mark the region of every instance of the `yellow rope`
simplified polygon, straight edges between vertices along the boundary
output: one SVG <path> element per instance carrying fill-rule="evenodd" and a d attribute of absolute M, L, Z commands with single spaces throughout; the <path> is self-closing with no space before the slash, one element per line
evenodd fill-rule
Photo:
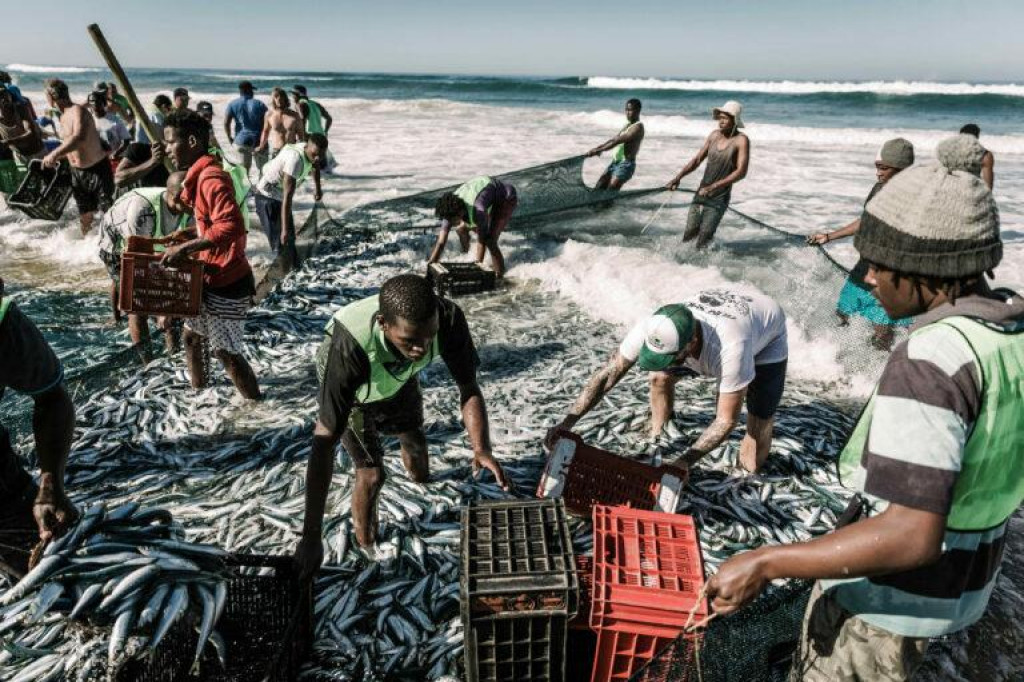
<path fill-rule="evenodd" d="M 688 613 L 688 617 L 683 629 L 683 635 L 693 633 L 700 629 L 704 628 L 720 614 L 717 613 L 711 614 L 699 622 L 695 623 L 693 622 L 697 612 L 702 604 L 705 600 L 707 593 L 707 583 L 705 583 L 702 588 L 694 605 Z M 695 663 L 697 671 L 698 682 L 703 682 L 701 661 L 700 657 L 702 645 L 702 636 L 698 636 L 694 641 L 694 647 Z"/>

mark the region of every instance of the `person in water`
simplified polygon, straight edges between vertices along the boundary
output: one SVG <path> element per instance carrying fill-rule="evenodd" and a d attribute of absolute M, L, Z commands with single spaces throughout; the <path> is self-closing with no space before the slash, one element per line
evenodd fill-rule
<path fill-rule="evenodd" d="M 286 145 L 304 141 L 306 137 L 302 119 L 297 112 L 289 107 L 288 95 L 284 89 L 278 87 L 273 89 L 271 97 L 271 108 L 265 118 L 257 153 L 266 154 L 269 146 L 269 159 L 274 159 Z"/>
<path fill-rule="evenodd" d="M 465 314 L 455 303 L 437 296 L 427 278 L 405 273 L 385 281 L 377 295 L 348 304 L 334 314 L 315 360 L 319 380 L 318 411 L 306 479 L 306 503 L 302 537 L 294 555 L 302 577 L 311 576 L 319 567 L 323 557 L 322 522 L 334 464 L 336 447 L 340 440 L 356 469 L 351 508 L 354 529 L 358 543 L 367 549 L 377 541 L 377 501 L 386 478 L 385 455 L 378 433 L 397 435 L 405 468 L 414 482 L 423 483 L 429 480 L 429 458 L 424 428 L 423 401 L 417 375 L 439 357 L 443 360 L 459 390 L 462 419 L 473 451 L 472 468 L 474 474 L 487 468 L 499 486 L 508 490 L 506 476 L 492 452 L 486 406 L 477 378 L 479 360 Z"/>
<path fill-rule="evenodd" d="M 685 477 L 690 467 L 721 444 L 736 426 L 745 400 L 748 414 L 746 432 L 740 447 L 740 462 L 748 471 L 757 471 L 768 456 L 772 438 L 774 416 L 784 391 L 788 353 L 788 340 L 785 314 L 777 302 L 762 294 L 743 294 L 719 290 L 702 291 L 687 303 L 666 305 L 634 326 L 605 365 L 591 377 L 566 417 L 547 433 L 546 444 L 551 448 L 560 432 L 571 430 L 636 364 L 650 375 L 651 437 L 657 437 L 674 414 L 674 387 L 681 377 L 698 375 L 717 378 L 718 382 L 718 403 L 714 421 L 683 455 L 667 465 L 676 469 Z"/>
<path fill-rule="evenodd" d="M 744 178 L 748 172 L 750 147 L 749 138 L 738 130 L 744 127 L 741 103 L 734 101 L 729 101 L 711 111 L 719 127 L 709 135 L 700 151 L 673 178 L 665 187 L 670 190 L 675 191 L 684 177 L 698 168 L 707 159 L 705 173 L 690 207 L 683 238 L 686 242 L 697 238 L 696 248 L 702 249 L 711 242 L 729 204 L 733 185 Z"/>
<path fill-rule="evenodd" d="M 26 117 L 23 112 L 18 106 L 13 93 L 7 87 L 0 85 L 0 147 L 8 148 L 22 165 L 26 165 L 31 159 L 42 159 L 45 154 L 45 150 L 41 131 L 35 121 Z"/>
<path fill-rule="evenodd" d="M 479 176 L 468 181 L 452 192 L 447 192 L 438 199 L 435 208 L 435 214 L 441 221 L 438 238 L 427 263 L 439 262 L 448 240 L 451 228 L 455 227 L 463 253 L 469 251 L 470 239 L 470 230 L 476 230 L 478 240 L 476 258 L 477 264 L 483 264 L 485 249 L 491 256 L 492 268 L 499 279 L 505 274 L 505 262 L 498 243 L 500 236 L 507 226 L 518 205 L 517 189 L 510 184 L 488 176 Z"/>
<path fill-rule="evenodd" d="M 260 142 L 260 137 L 267 114 L 266 104 L 254 97 L 254 86 L 250 81 L 245 80 L 238 83 L 239 97 L 228 104 L 224 119 L 224 130 L 229 143 L 233 146 L 248 174 L 255 156 L 257 169 L 261 168 L 267 160 L 255 152 Z M 232 121 L 235 125 L 235 129 L 232 133 Z"/>
<path fill-rule="evenodd" d="M 991 191 L 994 187 L 994 154 L 989 150 L 985 149 L 985 156 L 982 164 L 981 175 L 982 180 L 986 183 Z M 977 124 L 969 123 L 960 128 L 960 134 L 972 135 L 975 139 L 979 139 L 981 130 Z"/>
<path fill-rule="evenodd" d="M 880 303 L 871 293 L 872 287 L 864 281 L 868 267 L 866 261 L 860 258 L 848 276 L 840 295 L 837 306 L 837 313 L 843 325 L 848 324 L 850 317 L 855 315 L 865 318 L 875 326 L 871 344 L 879 350 L 887 351 L 891 349 L 895 333 L 895 327 L 910 325 L 910 320 L 892 320 Z M 901 137 L 886 141 L 878 154 L 875 163 L 877 181 L 864 201 L 865 206 L 885 184 L 900 172 L 913 164 L 915 159 L 913 144 Z M 855 235 L 859 229 L 861 221 L 859 217 L 844 227 L 831 232 L 816 233 L 806 238 L 809 245 L 822 245 L 841 238 Z"/>
<path fill-rule="evenodd" d="M 639 121 L 642 105 L 639 99 L 634 98 L 628 100 L 625 105 L 626 124 L 615 137 L 587 152 L 586 157 L 598 156 L 603 152 L 615 148 L 615 153 L 612 161 L 595 185 L 595 189 L 618 190 L 632 178 L 636 169 L 636 159 L 645 134 L 643 123 Z"/>
<path fill-rule="evenodd" d="M 742 552 L 725 562 L 707 584 L 714 611 L 725 616 L 757 597 L 772 580 L 787 578 L 816 580 L 806 612 L 802 637 L 790 679 L 811 682 L 842 680 L 901 681 L 911 679 L 923 659 L 930 639 L 962 631 L 983 616 L 998 577 L 1011 517 L 1024 500 L 1024 430 L 1020 426 L 1024 380 L 1024 298 L 1011 291 L 990 289 L 984 278 L 1002 258 L 998 207 L 980 174 L 980 157 L 956 137 L 937 146 L 939 163 L 913 166 L 888 182 L 866 206 L 854 245 L 869 265 L 867 280 L 892 319 L 917 318 L 909 338 L 896 345 L 838 461 L 841 483 L 858 493 L 844 518 L 853 519 L 835 531 L 811 541 Z"/>

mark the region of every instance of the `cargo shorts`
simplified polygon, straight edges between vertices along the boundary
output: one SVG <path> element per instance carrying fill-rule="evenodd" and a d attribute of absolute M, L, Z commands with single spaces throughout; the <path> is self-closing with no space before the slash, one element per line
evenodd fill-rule
<path fill-rule="evenodd" d="M 909 680 L 923 659 L 929 639 L 901 636 L 870 624 L 851 613 L 839 604 L 834 590 L 824 594 L 819 581 L 813 588 L 805 615 L 801 640 L 790 676 L 790 682 L 892 682 Z"/>

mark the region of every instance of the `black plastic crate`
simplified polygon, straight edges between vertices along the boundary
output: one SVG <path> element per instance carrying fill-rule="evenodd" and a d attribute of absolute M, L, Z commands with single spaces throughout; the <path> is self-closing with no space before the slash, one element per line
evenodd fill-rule
<path fill-rule="evenodd" d="M 220 682 L 260 682 L 276 658 L 297 604 L 302 603 L 298 627 L 278 671 L 277 680 L 284 682 L 295 680 L 312 641 L 313 612 L 311 587 L 301 587 L 293 568 L 293 559 L 289 556 L 234 555 L 226 561 L 234 574 L 229 581 L 226 605 L 216 629 L 225 640 L 227 669 L 222 668 L 210 643 L 204 652 L 198 676 L 189 676 L 198 637 L 192 624 L 199 615 L 191 610 L 170 631 L 151 658 L 133 660 L 123 667 L 117 677 L 118 682 L 176 682 L 180 680 Z M 271 575 L 259 575 L 254 571 L 264 567 L 273 569 Z"/>
<path fill-rule="evenodd" d="M 10 195 L 7 202 L 10 207 L 19 209 L 31 218 L 54 221 L 59 220 L 71 195 L 71 166 L 65 161 L 61 161 L 55 169 L 44 168 L 40 159 L 34 159 L 29 162 L 27 173 L 16 192 Z"/>
<path fill-rule="evenodd" d="M 10 159 L 0 159 L 0 194 L 8 195 L 13 193 L 17 190 L 21 183 L 23 175 L 22 171 L 11 157 Z"/>
<path fill-rule="evenodd" d="M 484 269 L 476 263 L 454 262 L 433 263 L 428 266 L 427 276 L 439 294 L 449 297 L 472 294 L 493 290 L 496 286 L 496 276 L 493 271 Z"/>
<path fill-rule="evenodd" d="M 479 503 L 472 502 L 462 510 L 462 571 L 460 581 L 465 621 L 476 617 L 541 611 L 557 612 L 572 617 L 578 610 L 578 578 L 564 504 L 561 499 Z"/>
<path fill-rule="evenodd" d="M 566 615 L 542 612 L 520 617 L 483 619 L 475 622 L 466 631 L 465 661 L 467 682 L 563 682 L 565 678 L 567 619 Z"/>

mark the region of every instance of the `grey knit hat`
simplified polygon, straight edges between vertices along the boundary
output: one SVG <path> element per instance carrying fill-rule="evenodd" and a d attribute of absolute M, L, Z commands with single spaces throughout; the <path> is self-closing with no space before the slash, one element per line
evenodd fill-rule
<path fill-rule="evenodd" d="M 980 143 L 977 138 L 969 134 L 961 134 L 940 142 L 936 149 L 937 156 L 944 166 L 962 168 L 976 176 L 980 176 L 983 161 L 987 151 Z"/>
<path fill-rule="evenodd" d="M 896 138 L 886 141 L 880 150 L 877 160 L 885 165 L 902 170 L 912 165 L 915 159 L 913 143 L 903 138 Z"/>
<path fill-rule="evenodd" d="M 957 136 L 938 145 L 938 163 L 917 166 L 901 172 L 886 183 L 865 208 L 854 244 L 862 257 L 868 261 L 902 273 L 944 278 L 962 278 L 980 274 L 995 268 L 1002 256 L 998 208 L 986 184 L 972 171 L 974 155 Z"/>

